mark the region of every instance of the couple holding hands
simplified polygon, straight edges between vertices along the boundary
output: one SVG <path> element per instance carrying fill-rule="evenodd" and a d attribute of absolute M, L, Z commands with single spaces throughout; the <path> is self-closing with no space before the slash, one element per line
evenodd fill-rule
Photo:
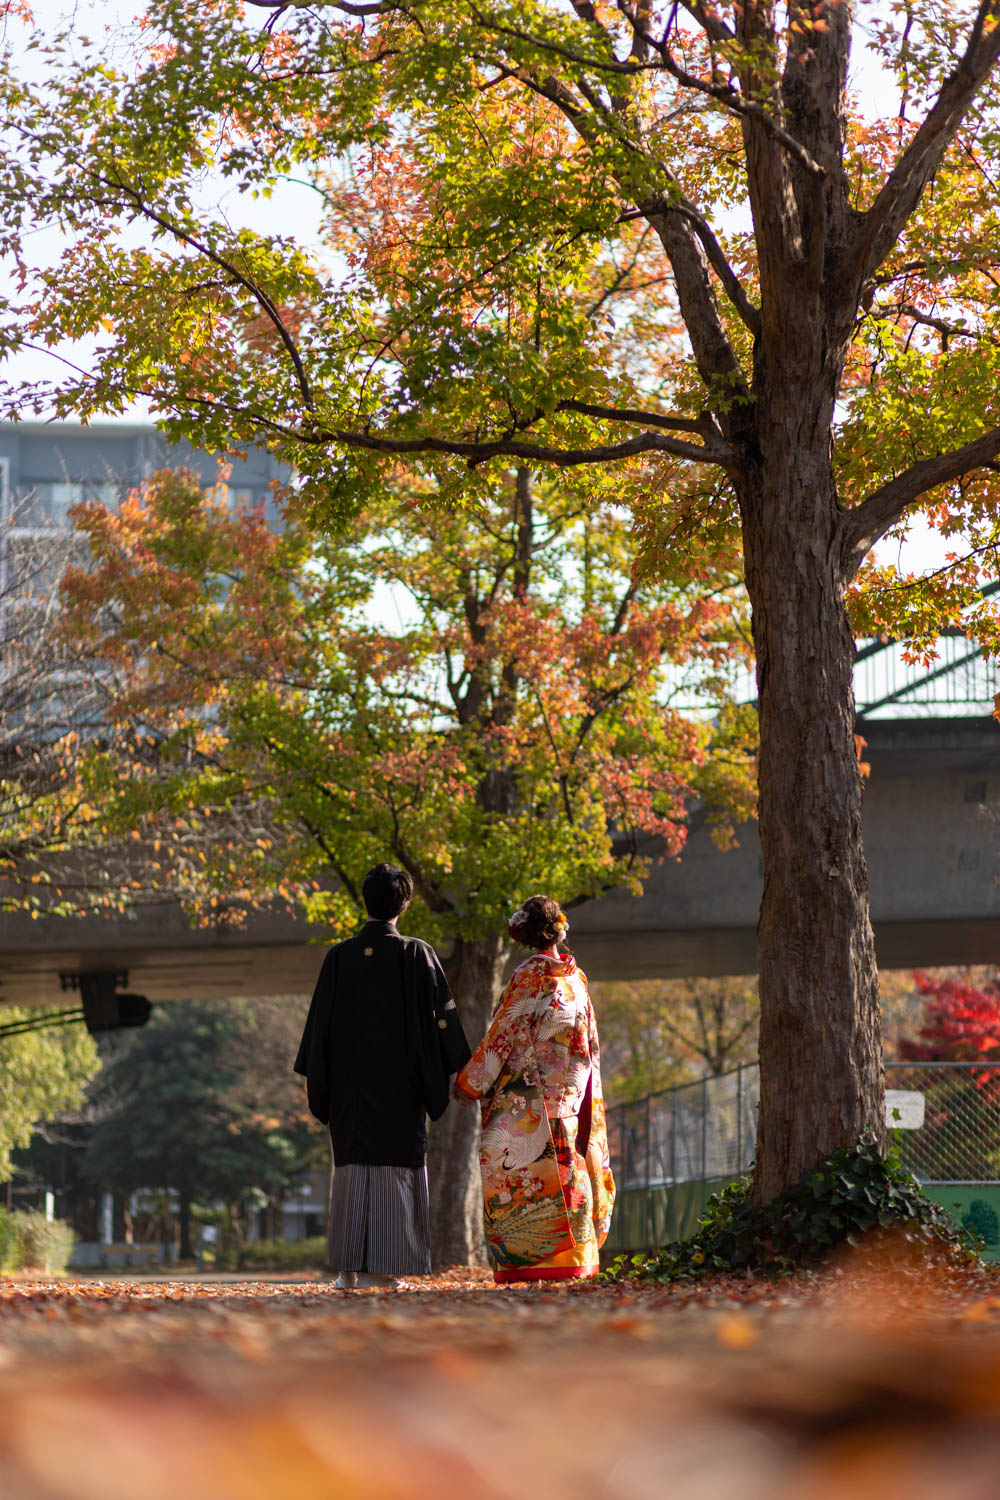
<path fill-rule="evenodd" d="M 294 1070 L 305 1075 L 310 1111 L 331 1130 L 334 1160 L 329 1259 L 339 1288 L 393 1286 L 399 1278 L 427 1275 L 430 1267 L 425 1118 L 438 1119 L 452 1097 L 461 1105 L 480 1104 L 484 1231 L 497 1283 L 588 1277 L 597 1273 L 614 1201 L 601 1085 L 597 1028 L 585 976 L 562 945 L 569 927 L 556 901 L 533 895 L 509 920 L 510 937 L 530 951 L 506 983 L 486 1035 L 472 1054 L 438 957 L 428 944 L 400 933 L 395 925 L 412 898 L 413 882 L 406 871 L 384 863 L 369 871 L 362 888 L 369 919 L 358 934 L 328 950 L 313 997 Z"/>

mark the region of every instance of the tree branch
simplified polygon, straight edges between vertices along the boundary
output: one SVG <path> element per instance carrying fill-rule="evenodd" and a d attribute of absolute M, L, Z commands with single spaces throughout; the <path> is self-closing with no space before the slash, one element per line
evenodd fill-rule
<path fill-rule="evenodd" d="M 647 217 L 658 235 L 673 271 L 681 314 L 689 337 L 699 373 L 713 402 L 722 396 L 727 412 L 731 402 L 749 399 L 749 391 L 744 373 L 722 322 L 710 274 L 709 261 L 689 219 L 677 204 L 665 197 L 658 203 L 648 203 L 643 206 Z"/>
<path fill-rule="evenodd" d="M 737 116 L 757 122 L 810 175 L 821 181 L 825 176 L 825 170 L 797 140 L 760 104 L 745 97 L 730 84 L 713 84 L 691 73 L 677 63 L 667 45 L 641 27 L 637 16 L 621 3 L 620 8 L 638 35 L 656 52 L 658 60 L 653 62 L 589 57 L 570 48 L 509 26 L 499 25 L 480 14 L 475 16 L 479 25 L 558 57 L 579 67 L 627 76 L 659 71 L 666 72 L 682 86 L 712 99 Z"/>
<path fill-rule="evenodd" d="M 494 457 L 511 457 L 562 467 L 614 462 L 650 451 L 662 452 L 694 462 L 727 465 L 735 460 L 735 453 L 729 446 L 717 441 L 699 446 L 657 432 L 645 432 L 620 443 L 567 449 L 512 439 L 502 439 L 485 442 L 453 440 L 429 436 L 411 439 L 385 437 L 366 432 L 314 427 L 301 431 L 283 426 L 277 422 L 268 422 L 270 428 L 309 445 L 320 446 L 336 443 L 345 447 L 389 454 L 440 453 L 466 458 L 472 468 Z"/>
<path fill-rule="evenodd" d="M 694 419 L 662 415 L 637 409 L 621 408 L 569 398 L 558 401 L 556 409 L 560 411 L 571 411 L 605 420 L 642 424 L 654 428 L 689 432 L 711 440 L 721 438 L 717 429 L 709 417 Z"/>
<path fill-rule="evenodd" d="M 701 27 L 710 41 L 716 42 L 735 41 L 735 35 L 729 26 L 719 17 L 712 14 L 707 5 L 700 0 L 681 0 L 683 8 Z"/>
<path fill-rule="evenodd" d="M 751 302 L 709 224 L 692 205 L 685 201 L 676 205 L 676 210 L 691 223 L 704 249 L 709 262 L 719 279 L 728 298 L 746 326 L 754 337 L 760 336 L 761 328 L 760 310 Z"/>
<path fill-rule="evenodd" d="M 405 10 L 405 7 L 390 0 L 371 0 L 371 3 L 349 3 L 349 0 L 332 0 L 328 7 L 355 17 L 362 18 L 381 15 Z M 249 5 L 273 12 L 275 16 L 288 9 L 305 9 L 313 7 L 315 0 L 246 0 Z"/>
<path fill-rule="evenodd" d="M 969 37 L 965 53 L 952 74 L 946 80 L 912 142 L 894 166 L 872 206 L 861 218 L 852 260 L 852 272 L 859 286 L 869 281 L 892 250 L 973 101 L 1000 56 L 1000 5 L 997 0 L 981 0 Z"/>
<path fill-rule="evenodd" d="M 714 236 L 692 206 L 685 203 L 676 182 L 663 162 L 654 162 L 668 185 L 668 190 L 656 198 L 639 201 L 628 173 L 615 174 L 622 192 L 635 203 L 660 240 L 674 275 L 682 314 L 702 380 L 713 397 L 723 397 L 727 411 L 732 402 L 750 397 L 746 379 L 721 319 L 705 250 L 692 221 L 699 221 L 714 244 Z M 555 105 L 587 144 L 593 146 L 602 127 L 614 129 L 621 124 L 618 115 L 598 105 L 601 120 L 595 118 L 563 83 L 554 78 L 540 78 L 523 69 L 507 69 L 495 63 L 505 75 Z M 752 319 L 755 313 L 719 248 L 717 273 L 742 316 L 741 298 Z M 640 145 L 621 132 L 619 139 L 649 166 L 651 161 Z"/>
<path fill-rule="evenodd" d="M 411 439 L 395 438 L 362 431 L 322 427 L 315 423 L 303 429 L 261 410 L 256 411 L 183 392 L 183 402 L 189 406 L 228 411 L 246 420 L 254 434 L 264 432 L 312 447 L 336 445 L 384 454 L 443 453 L 465 458 L 472 468 L 494 457 L 511 457 L 562 467 L 614 462 L 650 451 L 660 451 L 688 461 L 730 467 L 738 455 L 708 420 L 696 423 L 687 419 L 661 418 L 658 414 L 599 406 L 567 400 L 562 407 L 609 420 L 638 422 L 705 434 L 706 442 L 701 446 L 671 437 L 665 432 L 645 432 L 620 443 L 566 449 L 507 438 L 488 441 L 459 441 L 428 436 Z M 180 400 L 179 393 L 166 387 L 121 383 L 113 391 L 130 399 L 143 398 L 167 408 Z M 52 352 L 39 345 L 39 352 Z"/>
<path fill-rule="evenodd" d="M 995 339 L 981 333 L 976 329 L 953 323 L 924 312 L 914 304 L 906 302 L 900 302 L 892 304 L 873 305 L 868 316 L 877 317 L 905 317 L 923 326 L 927 326 L 944 335 L 945 339 L 960 338 L 996 343 Z"/>
<path fill-rule="evenodd" d="M 859 505 L 843 513 L 842 555 L 845 578 L 850 579 L 869 550 L 891 525 L 900 518 L 908 506 L 935 487 L 952 481 L 974 469 L 986 466 L 1000 454 L 1000 428 L 994 428 L 957 450 L 917 462 L 872 493 Z"/>
<path fill-rule="evenodd" d="M 119 176 L 115 167 L 115 178 L 109 179 L 96 170 L 88 174 L 105 188 L 121 193 L 141 217 L 158 226 L 180 243 L 196 251 L 231 277 L 256 301 L 276 332 L 292 363 L 303 402 L 307 409 L 312 410 L 315 404 L 311 388 L 299 350 L 275 303 L 250 274 L 245 273 L 232 261 L 221 255 L 208 244 L 156 210 L 147 202 L 139 190 L 131 186 Z"/>

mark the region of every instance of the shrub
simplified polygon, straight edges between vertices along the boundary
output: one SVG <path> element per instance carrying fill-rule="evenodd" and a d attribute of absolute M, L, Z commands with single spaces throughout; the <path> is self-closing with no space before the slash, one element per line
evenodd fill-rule
<path fill-rule="evenodd" d="M 323 1235 L 298 1241 L 254 1241 L 220 1252 L 216 1264 L 218 1269 L 245 1270 L 296 1270 L 325 1268 L 327 1263 L 327 1241 Z"/>
<path fill-rule="evenodd" d="M 855 1244 L 865 1235 L 882 1230 L 901 1229 L 909 1240 L 972 1257 L 974 1240 L 965 1229 L 959 1229 L 944 1209 L 926 1197 L 916 1180 L 892 1158 L 882 1158 L 875 1143 L 867 1139 L 854 1148 L 837 1150 L 771 1203 L 757 1206 L 750 1198 L 751 1178 L 740 1179 L 712 1197 L 693 1237 L 667 1246 L 651 1256 L 620 1257 L 608 1271 L 612 1279 L 634 1276 L 650 1276 L 663 1281 L 686 1280 L 720 1272 L 752 1272 L 778 1275 L 819 1264 L 843 1243 Z"/>
<path fill-rule="evenodd" d="M 0 1274 L 6 1274 L 19 1269 L 22 1239 L 20 1220 L 22 1216 L 0 1207 Z"/>
<path fill-rule="evenodd" d="M 36 1212 L 10 1211 L 0 1209 L 0 1272 L 7 1273 L 24 1270 L 36 1270 L 48 1275 L 62 1272 L 68 1263 L 74 1244 L 73 1231 L 69 1225 L 59 1220 L 47 1220 L 43 1214 Z"/>
<path fill-rule="evenodd" d="M 22 1244 L 20 1269 L 37 1269 L 52 1274 L 64 1271 L 72 1253 L 74 1242 L 74 1235 L 70 1226 L 61 1220 L 48 1220 L 41 1213 L 24 1213 L 22 1217 Z"/>

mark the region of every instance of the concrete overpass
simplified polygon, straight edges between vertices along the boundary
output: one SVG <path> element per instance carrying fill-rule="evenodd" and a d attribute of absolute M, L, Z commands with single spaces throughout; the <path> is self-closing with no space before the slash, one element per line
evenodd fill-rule
<path fill-rule="evenodd" d="M 988 804 L 1000 814 L 1000 723 L 991 718 L 929 718 L 859 722 L 872 772 L 865 790 L 863 823 L 878 960 L 884 968 L 1000 962 L 1000 821 L 990 821 Z M 754 936 L 762 883 L 762 864 L 756 825 L 747 823 L 738 832 L 739 848 L 723 855 L 713 846 L 706 826 L 694 829 L 681 860 L 655 868 L 639 901 L 617 892 L 580 910 L 574 923 L 573 945 L 585 969 L 596 978 L 632 978 L 749 973 L 755 970 Z"/>
<path fill-rule="evenodd" d="M 864 830 L 879 960 L 883 968 L 1000 962 L 1000 823 L 989 821 L 987 804 L 1000 805 L 1000 725 L 993 718 L 927 718 L 862 722 L 872 773 L 865 792 Z M 179 909 L 163 905 L 128 919 L 32 920 L 20 915 L 0 915 L 0 1003 L 58 1004 L 70 999 L 60 991 L 60 972 L 129 970 L 129 988 L 157 1001 L 179 998 L 302 992 L 311 989 L 323 951 L 303 924 L 275 915 L 261 915 L 245 930 L 191 929 Z M 681 861 L 655 865 L 640 900 L 616 892 L 573 912 L 572 945 L 586 971 L 597 980 L 754 972 L 754 934 L 761 887 L 760 850 L 754 823 L 739 829 L 739 848 L 720 854 L 703 824 L 694 828 Z"/>

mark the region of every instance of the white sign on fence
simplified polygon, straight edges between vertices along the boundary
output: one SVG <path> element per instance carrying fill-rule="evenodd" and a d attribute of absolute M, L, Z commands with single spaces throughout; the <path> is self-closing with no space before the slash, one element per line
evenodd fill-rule
<path fill-rule="evenodd" d="M 889 1128 L 916 1130 L 923 1127 L 925 1116 L 925 1098 L 923 1092 L 910 1090 L 886 1090 L 886 1123 Z"/>

